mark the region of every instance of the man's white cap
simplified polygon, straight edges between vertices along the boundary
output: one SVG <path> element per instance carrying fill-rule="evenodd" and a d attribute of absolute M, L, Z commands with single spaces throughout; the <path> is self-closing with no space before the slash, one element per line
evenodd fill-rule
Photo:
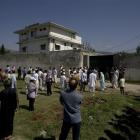
<path fill-rule="evenodd" d="M 75 71 L 72 73 L 76 74 L 78 72 Z"/>
<path fill-rule="evenodd" d="M 64 75 L 65 75 L 65 72 L 61 73 Z"/>

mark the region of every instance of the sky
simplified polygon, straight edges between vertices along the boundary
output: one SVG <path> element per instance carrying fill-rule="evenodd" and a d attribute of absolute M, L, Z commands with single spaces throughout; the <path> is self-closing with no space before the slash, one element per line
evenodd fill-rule
<path fill-rule="evenodd" d="M 140 45 L 140 0 L 0 0 L 0 45 L 3 44 L 7 48 L 14 50 L 18 50 L 18 45 L 15 43 L 18 42 L 18 35 L 14 34 L 14 31 L 24 28 L 25 26 L 39 22 L 42 23 L 50 21 L 59 24 L 77 31 L 82 38 L 84 42 L 89 42 L 92 47 L 97 51 L 114 52 L 126 51 L 131 52 L 135 50 L 138 45 Z"/>

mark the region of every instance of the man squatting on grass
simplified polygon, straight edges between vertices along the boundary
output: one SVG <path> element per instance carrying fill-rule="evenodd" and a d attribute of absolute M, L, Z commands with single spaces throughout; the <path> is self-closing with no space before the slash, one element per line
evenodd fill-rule
<path fill-rule="evenodd" d="M 81 119 L 80 107 L 82 100 L 83 96 L 78 93 L 76 89 L 78 84 L 78 82 L 75 78 L 71 78 L 69 81 L 69 89 L 65 91 L 61 91 L 60 97 L 60 101 L 61 103 L 64 107 L 64 113 L 63 124 L 62 126 L 60 135 L 59 140 L 66 140 L 68 133 L 71 127 L 72 127 L 72 130 L 73 140 L 79 140 L 80 131 Z"/>

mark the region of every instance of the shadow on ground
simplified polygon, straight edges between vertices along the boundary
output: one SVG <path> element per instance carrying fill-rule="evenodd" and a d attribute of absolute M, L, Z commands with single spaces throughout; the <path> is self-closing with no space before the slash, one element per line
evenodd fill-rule
<path fill-rule="evenodd" d="M 104 134 L 105 133 L 107 137 L 101 137 L 97 140 L 109 140 L 107 139 L 116 140 L 140 140 L 140 109 L 133 109 L 129 107 L 127 107 L 123 110 L 123 114 L 121 115 L 120 116 L 115 114 L 114 117 L 115 118 L 110 121 L 112 122 L 109 122 L 109 125 L 113 126 L 113 127 L 116 131 L 117 132 L 112 132 L 114 131 L 107 129 L 108 130 L 104 130 Z"/>
<path fill-rule="evenodd" d="M 134 98 L 134 100 L 139 101 L 140 101 L 140 96 L 133 96 Z"/>
<path fill-rule="evenodd" d="M 29 107 L 26 105 L 19 105 L 19 109 L 29 110 Z"/>
<path fill-rule="evenodd" d="M 20 91 L 20 94 L 26 95 L 26 92 Z"/>
<path fill-rule="evenodd" d="M 56 136 L 52 136 L 48 138 L 36 137 L 32 140 L 56 140 L 55 137 Z"/>
<path fill-rule="evenodd" d="M 40 91 L 39 90 L 38 95 L 41 95 L 46 96 L 47 92 L 44 91 Z"/>

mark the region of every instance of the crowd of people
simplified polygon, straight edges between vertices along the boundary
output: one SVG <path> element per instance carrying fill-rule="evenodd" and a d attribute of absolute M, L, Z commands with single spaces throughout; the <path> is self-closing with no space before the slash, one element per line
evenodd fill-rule
<path fill-rule="evenodd" d="M 100 91 L 104 91 L 106 87 L 106 78 L 109 78 L 105 75 L 109 75 L 112 88 L 116 88 L 120 87 L 121 94 L 125 94 L 124 90 L 125 86 L 125 80 L 124 75 L 126 70 L 123 68 L 112 67 L 111 71 L 106 74 L 102 71 L 97 68 L 89 68 L 85 67 L 75 68 L 70 68 L 66 72 L 66 70 L 62 64 L 58 69 L 49 67 L 47 70 L 39 67 L 34 68 L 30 67 L 28 68 L 24 67 L 20 67 L 16 68 L 15 66 L 10 67 L 8 64 L 4 70 L 0 69 L 0 81 L 4 83 L 5 89 L 0 92 L 0 103 L 1 101 L 0 110 L 0 139 L 5 137 L 5 140 L 8 140 L 12 134 L 13 130 L 13 125 L 14 113 L 19 103 L 18 97 L 16 93 L 17 85 L 17 79 L 25 81 L 25 93 L 29 102 L 29 111 L 35 111 L 34 103 L 35 105 L 35 100 L 38 95 L 38 90 L 46 91 L 46 96 L 52 96 L 52 85 L 55 87 L 59 85 L 61 91 L 60 98 L 61 104 L 64 105 L 64 117 L 63 124 L 60 136 L 60 140 L 66 139 L 68 132 L 71 127 L 77 131 L 77 134 L 73 133 L 73 139 L 78 140 L 79 138 L 81 117 L 80 114 L 80 106 L 82 99 L 82 95 L 79 95 L 76 90 L 76 87 L 79 86 L 80 93 L 87 91 L 94 94 L 98 83 Z M 76 114 L 78 114 L 73 116 L 72 110 Z M 71 94 L 64 94 L 69 93 Z M 75 98 L 76 100 L 72 99 Z M 75 108 L 72 107 L 75 106 Z"/>

